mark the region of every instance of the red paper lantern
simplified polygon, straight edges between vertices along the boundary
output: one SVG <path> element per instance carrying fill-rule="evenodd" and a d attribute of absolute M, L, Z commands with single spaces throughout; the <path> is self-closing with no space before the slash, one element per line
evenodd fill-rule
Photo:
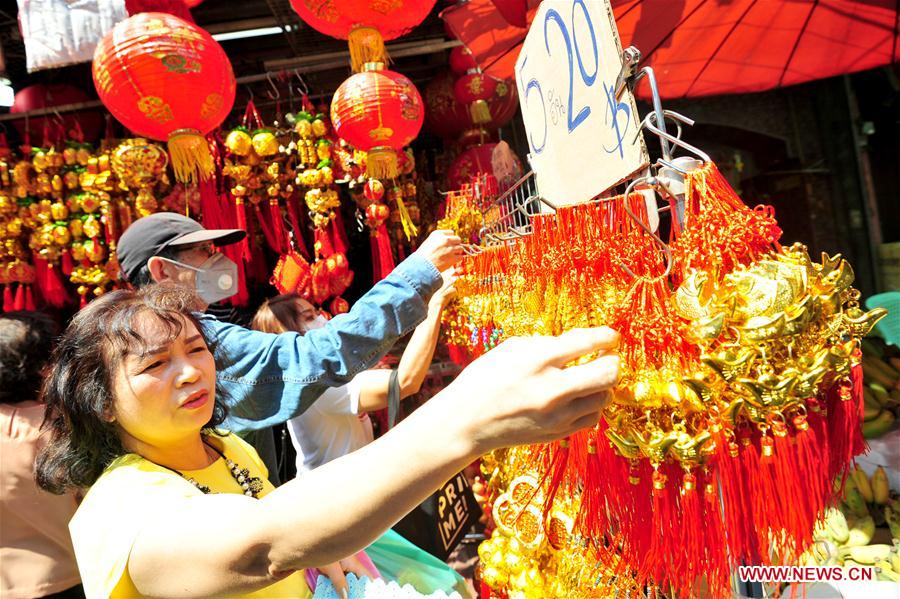
<path fill-rule="evenodd" d="M 464 46 L 457 46 L 451 49 L 449 56 L 449 65 L 452 72 L 457 75 L 461 75 L 466 73 L 471 70 L 477 69 L 478 66 L 470 50 Z"/>
<path fill-rule="evenodd" d="M 205 0 L 183 0 L 185 5 L 189 8 L 193 8 L 200 5 Z"/>
<path fill-rule="evenodd" d="M 489 143 L 482 145 L 474 146 L 466 150 L 457 157 L 449 169 L 447 174 L 449 189 L 454 190 L 461 189 L 464 184 L 470 183 L 472 178 L 480 174 L 490 174 L 502 181 L 501 188 L 520 178 L 523 173 L 522 164 L 514 154 L 506 153 L 501 156 L 495 156 L 495 150 L 499 155 L 503 149 L 499 143 Z M 510 172 L 500 172 L 500 159 L 505 158 L 512 156 L 512 164 L 503 167 Z"/>
<path fill-rule="evenodd" d="M 513 80 L 496 79 L 496 86 L 494 92 L 491 97 L 487 100 L 491 116 L 491 121 L 484 126 L 491 128 L 500 128 L 508 124 L 516 114 L 519 108 L 516 85 Z"/>
<path fill-rule="evenodd" d="M 426 18 L 435 4 L 435 0 L 291 0 L 291 5 L 304 22 L 325 35 L 349 41 L 352 67 L 355 72 L 361 71 L 365 62 L 387 62 L 387 54 L 384 48 L 384 40 L 391 40 L 408 33 Z"/>
<path fill-rule="evenodd" d="M 442 138 L 455 138 L 462 131 L 471 125 L 471 118 L 465 106 L 456 101 L 453 91 L 454 78 L 450 72 L 446 71 L 433 78 L 424 88 L 423 95 L 426 109 L 425 116 L 425 125 L 427 129 Z"/>
<path fill-rule="evenodd" d="M 231 65 L 221 46 L 204 30 L 172 15 L 161 13 L 140 13 L 119 23 L 98 43 L 93 62 L 93 78 L 100 98 L 113 115 L 135 134 L 159 140 L 168 140 L 174 171 L 179 181 L 186 182 L 209 178 L 213 172 L 213 161 L 204 135 L 221 124 L 230 111 L 235 98 L 235 80 Z"/>
<path fill-rule="evenodd" d="M 378 202 L 383 198 L 385 190 L 383 184 L 378 179 L 368 179 L 364 186 L 364 197 L 371 202 Z"/>
<path fill-rule="evenodd" d="M 478 72 L 472 72 L 461 76 L 454 85 L 454 95 L 459 102 L 469 107 L 470 114 L 473 122 L 477 125 L 482 125 L 490 122 L 492 117 L 487 100 L 493 96 L 496 91 L 497 80 Z"/>
<path fill-rule="evenodd" d="M 331 120 L 337 134 L 357 149 L 367 151 L 367 171 L 369 176 L 378 179 L 395 178 L 398 174 L 397 157 L 396 152 L 408 144 L 418 135 L 424 120 L 424 109 L 422 99 L 412 82 L 405 76 L 389 70 L 367 70 L 353 75 L 342 83 L 334 95 L 331 107 Z"/>
<path fill-rule="evenodd" d="M 13 105 L 10 109 L 11 114 L 51 107 L 90 101 L 91 99 L 84 91 L 68 84 L 37 84 L 23 88 L 16 93 Z M 84 141 L 93 141 L 99 138 L 103 124 L 103 116 L 97 111 L 82 111 L 61 115 L 63 128 L 68 138 L 77 139 L 79 128 Z M 45 130 L 52 136 L 55 117 L 28 118 L 26 130 L 26 119 L 19 119 L 13 122 L 14 126 L 23 140 L 28 136 L 30 143 L 37 145 L 50 142 L 44 139 Z"/>

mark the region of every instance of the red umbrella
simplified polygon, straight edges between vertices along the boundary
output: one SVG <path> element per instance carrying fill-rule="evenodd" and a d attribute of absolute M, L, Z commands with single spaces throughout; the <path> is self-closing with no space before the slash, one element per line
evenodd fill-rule
<path fill-rule="evenodd" d="M 644 64 L 653 67 L 660 82 L 660 95 L 671 98 L 754 92 L 872 68 L 897 62 L 900 55 L 898 1 L 889 0 L 612 0 L 613 8 L 623 46 L 634 45 L 644 54 Z M 527 30 L 509 25 L 491 0 L 471 0 L 445 10 L 442 15 L 450 28 L 469 49 L 486 72 L 499 77 L 510 77 Z M 528 10 L 528 0 L 518 0 L 521 10 Z M 529 21 L 535 12 L 529 11 Z"/>

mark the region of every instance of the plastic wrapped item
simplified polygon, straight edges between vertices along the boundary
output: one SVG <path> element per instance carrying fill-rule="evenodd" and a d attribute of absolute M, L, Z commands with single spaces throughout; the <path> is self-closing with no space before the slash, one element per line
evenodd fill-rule
<path fill-rule="evenodd" d="M 383 579 L 373 580 L 366 577 L 359 579 L 352 573 L 346 576 L 348 587 L 347 599 L 461 599 L 460 595 L 455 592 L 449 595 L 441 591 L 426 595 L 421 594 L 409 585 L 400 586 L 395 582 L 386 583 Z M 319 576 L 314 599 L 343 599 L 336 591 L 328 578 L 324 576 Z"/>
<path fill-rule="evenodd" d="M 128 16 L 124 0 L 82 0 L 78 2 L 70 2 L 66 0 L 18 0 L 19 19 L 26 50 L 26 62 L 28 72 L 91 61 L 98 42 L 114 25 Z"/>

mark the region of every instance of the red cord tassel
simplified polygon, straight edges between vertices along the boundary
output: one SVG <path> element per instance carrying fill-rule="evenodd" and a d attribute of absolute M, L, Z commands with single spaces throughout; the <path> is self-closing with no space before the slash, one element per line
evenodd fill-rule
<path fill-rule="evenodd" d="M 333 248 L 335 252 L 346 254 L 349 248 L 349 242 L 347 237 L 342 215 L 340 210 L 336 210 L 334 219 L 330 222 L 329 226 Z"/>
<path fill-rule="evenodd" d="M 17 287 L 13 304 L 13 309 L 16 311 L 21 311 L 25 309 L 25 295 L 24 293 L 25 285 L 21 283 Z"/>
<path fill-rule="evenodd" d="M 373 281 L 377 282 L 385 278 L 395 267 L 393 256 L 391 251 L 387 229 L 383 223 L 372 234 L 370 238 L 372 251 L 373 273 Z"/>
<path fill-rule="evenodd" d="M 31 285 L 25 285 L 25 310 L 32 311 L 36 311 L 36 306 L 34 298 L 33 291 Z"/>
<path fill-rule="evenodd" d="M 543 477 L 547 480 L 546 493 L 546 499 L 544 503 L 543 514 L 543 519 L 546 522 L 551 511 L 557 494 L 563 485 L 565 476 L 569 466 L 570 446 L 569 439 L 562 439 L 556 443 L 552 450 L 552 456 L 550 464 Z"/>
<path fill-rule="evenodd" d="M 35 272 L 35 280 L 42 295 L 47 303 L 56 308 L 60 308 L 69 302 L 68 294 L 63 284 L 60 271 L 55 266 L 40 258 L 34 258 Z"/>
<path fill-rule="evenodd" d="M 3 301 L 3 308 L 4 312 L 9 312 L 14 310 L 14 306 L 15 300 L 11 285 L 12 284 L 7 284 L 4 286 Z"/>

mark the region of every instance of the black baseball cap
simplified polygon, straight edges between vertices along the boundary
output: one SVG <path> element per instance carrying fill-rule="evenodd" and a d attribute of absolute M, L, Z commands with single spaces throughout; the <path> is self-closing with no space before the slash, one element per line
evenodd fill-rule
<path fill-rule="evenodd" d="M 243 229 L 205 229 L 196 221 L 179 213 L 169 212 L 160 212 L 140 218 L 127 228 L 118 242 L 116 252 L 121 270 L 127 281 L 132 282 L 140 270 L 151 257 L 158 255 L 169 247 L 184 246 L 209 241 L 218 246 L 228 245 L 239 242 L 247 235 Z"/>

